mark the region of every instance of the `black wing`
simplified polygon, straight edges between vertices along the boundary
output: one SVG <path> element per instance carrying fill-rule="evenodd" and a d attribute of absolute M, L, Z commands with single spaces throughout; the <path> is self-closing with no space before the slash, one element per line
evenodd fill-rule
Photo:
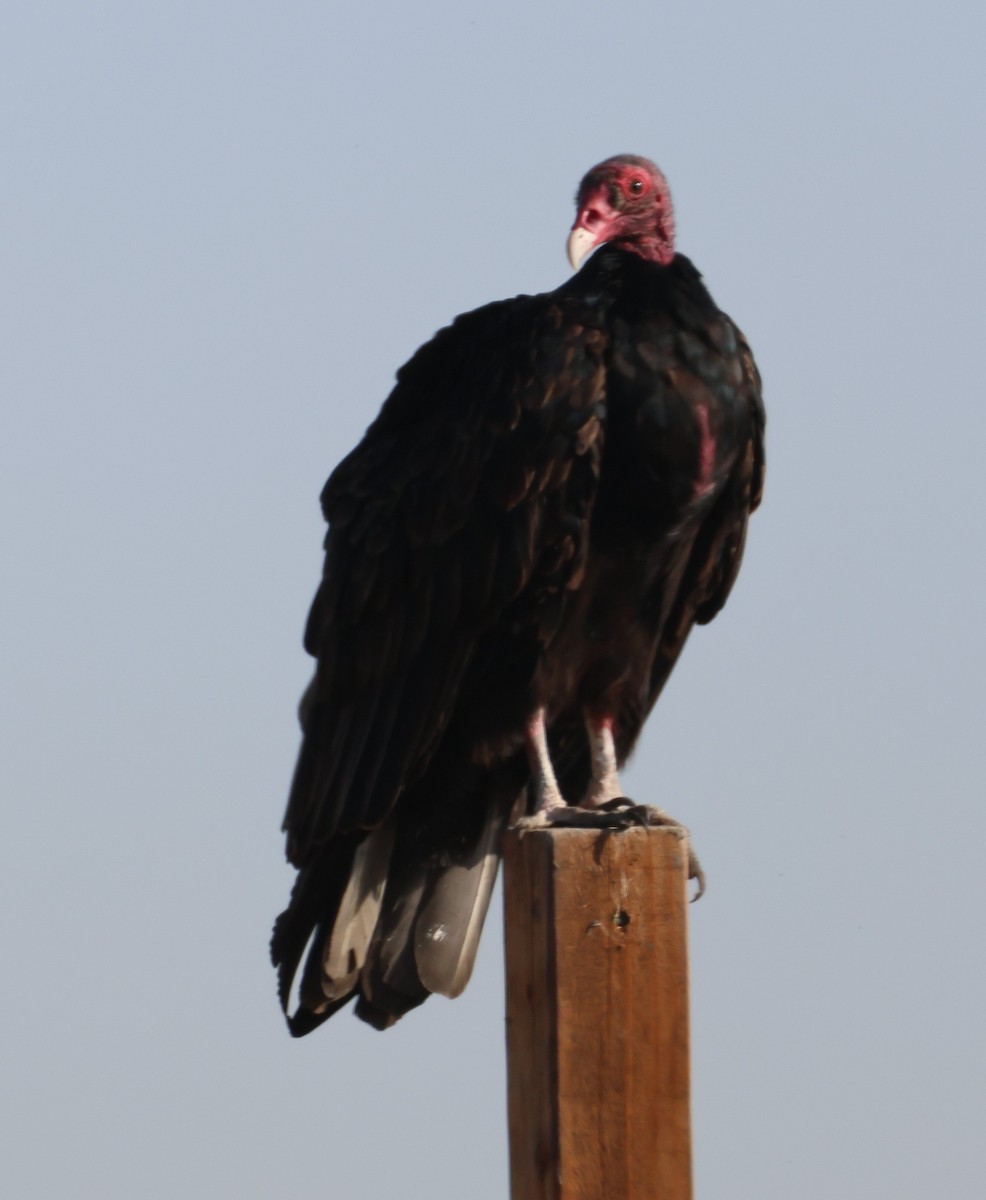
<path fill-rule="evenodd" d="M 450 720 L 473 648 L 513 601 L 531 589 L 556 590 L 576 582 L 584 561 L 588 531 L 587 503 L 598 477 L 605 336 L 565 299 L 545 295 L 497 303 L 465 315 L 423 347 L 398 374 L 396 386 L 360 444 L 332 474 L 321 497 L 328 529 L 324 575 L 309 617 L 304 646 L 317 660 L 316 674 L 301 704 L 303 740 L 284 822 L 291 862 L 303 867 L 331 838 L 377 827 L 430 761 Z M 577 514 L 565 513 L 568 495 L 580 497 Z"/>
<path fill-rule="evenodd" d="M 701 372 L 712 385 L 734 388 L 739 392 L 742 437 L 729 478 L 695 536 L 657 648 L 650 679 L 648 709 L 654 705 L 675 664 L 694 624 L 707 624 L 723 609 L 737 577 L 743 555 L 749 516 L 761 502 L 765 471 L 765 415 L 760 376 L 748 343 L 741 331 L 725 314 L 721 313 L 705 327 L 709 341 L 719 357 L 715 368 Z"/>
<path fill-rule="evenodd" d="M 679 256 L 673 271 L 659 277 L 654 308 L 637 302 L 623 331 L 615 320 L 608 391 L 607 442 L 596 519 L 598 540 L 623 544 L 624 531 L 654 513 L 639 545 L 651 582 L 636 596 L 638 624 L 629 623 L 620 658 L 629 665 L 616 725 L 618 760 L 625 761 L 673 669 L 694 625 L 710 622 L 725 604 L 739 571 L 749 516 L 761 500 L 764 472 L 764 411 L 759 374 L 746 340 L 728 316 L 718 310 L 691 264 Z M 580 710 L 568 709 L 551 727 L 552 759 L 565 794 L 578 795 L 588 783 L 590 765 Z M 701 427 L 713 435 L 714 460 L 707 464 L 709 488 L 696 491 L 695 463 Z M 623 485 L 638 470 L 634 491 Z M 607 590 L 599 598 L 604 606 L 613 599 Z"/>

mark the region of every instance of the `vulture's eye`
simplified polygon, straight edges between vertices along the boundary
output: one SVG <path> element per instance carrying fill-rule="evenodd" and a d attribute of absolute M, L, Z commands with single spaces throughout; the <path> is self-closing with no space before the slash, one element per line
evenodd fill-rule
<path fill-rule="evenodd" d="M 638 196 L 644 191 L 644 183 L 642 179 L 638 177 L 634 177 L 629 183 L 628 188 L 629 193 L 633 196 Z"/>

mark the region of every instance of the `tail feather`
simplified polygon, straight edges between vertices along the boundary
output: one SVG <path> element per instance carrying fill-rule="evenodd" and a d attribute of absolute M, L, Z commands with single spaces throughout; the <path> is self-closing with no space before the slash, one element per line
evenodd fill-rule
<path fill-rule="evenodd" d="M 435 992 L 452 998 L 460 994 L 470 979 L 499 864 L 501 836 L 517 791 L 487 777 L 485 787 L 448 797 L 443 809 L 458 816 L 438 837 L 415 820 L 417 805 L 404 806 L 374 831 L 333 838 L 299 874 L 287 909 L 276 921 L 270 951 L 278 973 L 278 992 L 292 1035 L 303 1037 L 355 997 L 357 1016 L 379 1029 L 388 1028 Z M 297 1010 L 289 1012 L 291 991 L 303 959 Z"/>
<path fill-rule="evenodd" d="M 303 955 L 311 941 L 313 949 L 318 941 L 317 932 L 339 903 L 341 887 L 340 880 L 347 878 L 355 847 L 337 841 L 298 872 L 287 909 L 279 915 L 275 923 L 270 945 L 271 958 L 278 975 L 278 994 L 283 1011 L 287 1015 L 292 987 Z"/>
<path fill-rule="evenodd" d="M 500 843 L 509 808 L 490 806 L 478 838 L 466 857 L 445 867 L 436 873 L 426 901 L 415 924 L 414 957 L 422 984 L 428 991 L 454 999 L 462 993 L 472 974 L 480 935 L 488 909 L 500 862 Z"/>
<path fill-rule="evenodd" d="M 490 787 L 481 797 L 469 796 L 482 815 L 481 823 L 466 836 L 460 831 L 453 849 L 440 854 L 423 846 L 414 829 L 399 838 L 394 854 L 394 868 L 377 932 L 359 982 L 363 997 L 356 1014 L 381 1029 L 390 1025 L 435 992 L 453 998 L 461 993 L 470 979 L 499 864 L 501 837 L 514 801 L 514 791 Z"/>
<path fill-rule="evenodd" d="M 352 868 L 321 959 L 322 990 L 328 999 L 335 1000 L 352 994 L 364 965 L 373 936 L 377 927 L 394 843 L 395 821 L 391 818 L 364 839 L 354 854 Z"/>
<path fill-rule="evenodd" d="M 428 868 L 420 858 L 406 853 L 406 847 L 399 847 L 395 855 L 394 871 L 388 885 L 385 904 L 360 979 L 362 1002 L 356 1014 L 382 1029 L 374 1013 L 378 1011 L 390 1017 L 389 1024 L 423 1002 L 430 993 L 421 982 L 414 959 L 414 931 L 422 901 L 428 884 Z"/>

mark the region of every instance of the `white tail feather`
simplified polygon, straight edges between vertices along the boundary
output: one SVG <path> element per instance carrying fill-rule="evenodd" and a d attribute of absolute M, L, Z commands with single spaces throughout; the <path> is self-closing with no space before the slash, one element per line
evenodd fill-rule
<path fill-rule="evenodd" d="M 450 866 L 442 872 L 416 922 L 415 935 L 415 959 L 421 982 L 429 991 L 454 998 L 461 994 L 470 979 L 474 965 L 481 931 L 489 905 L 500 861 L 499 843 L 505 817 L 499 808 L 491 808 L 485 827 L 469 859 L 463 863 Z"/>
<path fill-rule="evenodd" d="M 355 853 L 348 883 L 339 906 L 331 935 L 324 950 L 322 964 L 322 989 L 329 1000 L 340 999 L 352 991 L 365 961 L 380 913 L 395 834 L 394 822 L 389 820 L 367 836 Z"/>

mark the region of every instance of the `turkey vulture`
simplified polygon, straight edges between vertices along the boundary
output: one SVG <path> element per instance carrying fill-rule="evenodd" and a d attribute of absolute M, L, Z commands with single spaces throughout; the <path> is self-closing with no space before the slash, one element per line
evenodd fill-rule
<path fill-rule="evenodd" d="M 303 1036 L 355 997 L 357 1016 L 384 1029 L 435 992 L 455 997 L 468 981 L 498 865 L 500 838 L 509 821 L 623 824 L 643 811 L 622 799 L 616 771 L 629 755 L 693 625 L 708 623 L 721 609 L 738 573 L 749 514 L 761 500 L 764 418 L 757 368 L 743 334 L 712 300 L 692 262 L 674 250 L 674 222 L 667 180 L 650 160 L 622 154 L 592 168 L 579 186 L 568 250 L 576 274 L 554 292 L 497 302 L 459 317 L 411 357 L 366 436 L 332 473 L 320 498 L 327 522 L 324 575 L 308 619 L 304 645 L 318 665 L 299 708 L 303 737 L 284 822 L 289 860 L 299 870 L 289 906 L 276 922 L 271 949 L 290 1031 Z M 288 1000 L 303 958 L 295 1013 Z"/>

